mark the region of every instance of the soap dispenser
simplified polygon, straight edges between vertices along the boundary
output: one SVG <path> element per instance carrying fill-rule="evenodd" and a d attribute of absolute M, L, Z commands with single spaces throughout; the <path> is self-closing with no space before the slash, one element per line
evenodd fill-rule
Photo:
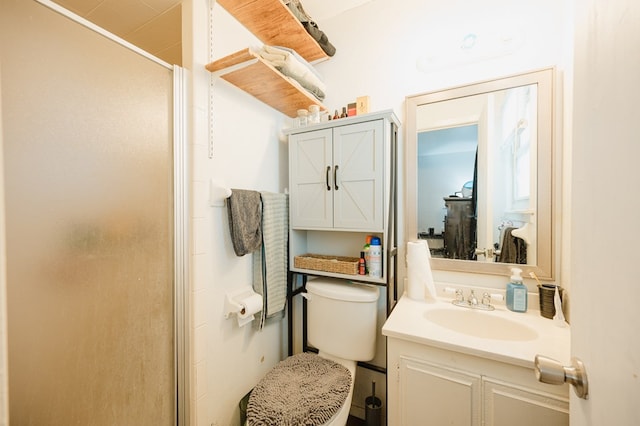
<path fill-rule="evenodd" d="M 506 305 L 509 310 L 516 312 L 526 312 L 527 310 L 528 301 L 527 288 L 523 285 L 522 270 L 518 268 L 512 268 L 511 270 L 512 274 L 509 283 L 507 284 L 506 297 Z"/>

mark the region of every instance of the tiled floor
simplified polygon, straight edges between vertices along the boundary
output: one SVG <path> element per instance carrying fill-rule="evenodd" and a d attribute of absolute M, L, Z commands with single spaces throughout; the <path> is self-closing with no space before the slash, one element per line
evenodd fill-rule
<path fill-rule="evenodd" d="M 346 426 L 365 426 L 365 421 L 356 417 L 352 416 L 349 416 Z"/>

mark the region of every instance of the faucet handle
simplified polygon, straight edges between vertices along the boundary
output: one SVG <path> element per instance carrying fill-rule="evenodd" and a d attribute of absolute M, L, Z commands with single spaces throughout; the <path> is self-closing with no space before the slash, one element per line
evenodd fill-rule
<path fill-rule="evenodd" d="M 483 294 L 482 301 L 482 305 L 486 305 L 486 306 L 490 305 L 491 300 L 491 296 L 489 293 L 485 292 Z"/>
<path fill-rule="evenodd" d="M 463 290 L 450 287 L 445 287 L 444 290 L 445 293 L 454 294 L 455 296 L 455 301 L 460 302 L 464 302 L 464 296 L 462 291 Z"/>
<path fill-rule="evenodd" d="M 504 296 L 502 294 L 498 293 L 493 293 L 489 294 L 488 292 L 484 292 L 483 294 L 482 301 L 482 305 L 489 306 L 490 306 L 491 300 L 500 300 L 500 301 L 504 300 Z"/>

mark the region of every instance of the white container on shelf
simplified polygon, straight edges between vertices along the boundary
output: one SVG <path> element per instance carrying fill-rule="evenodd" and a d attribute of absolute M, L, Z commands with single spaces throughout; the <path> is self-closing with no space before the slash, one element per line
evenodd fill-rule
<path fill-rule="evenodd" d="M 382 278 L 382 252 L 381 241 L 379 237 L 374 236 L 371 240 L 369 248 L 369 275 L 374 278 Z"/>
<path fill-rule="evenodd" d="M 294 127 L 303 127 L 307 126 L 308 122 L 308 111 L 304 109 L 301 109 L 297 110 L 297 116 L 294 121 Z"/>
<path fill-rule="evenodd" d="M 316 124 L 320 123 L 320 107 L 317 105 L 310 105 L 308 109 L 309 110 L 308 121 L 309 124 Z"/>

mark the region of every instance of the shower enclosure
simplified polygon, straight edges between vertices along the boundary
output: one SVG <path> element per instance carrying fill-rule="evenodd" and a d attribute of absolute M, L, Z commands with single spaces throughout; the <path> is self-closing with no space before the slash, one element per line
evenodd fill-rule
<path fill-rule="evenodd" d="M 177 316 L 181 315 L 180 292 L 176 287 L 174 257 L 181 255 L 176 249 L 174 147 L 174 68 L 152 60 L 34 1 L 0 0 L 0 41 L 6 214 L 9 410 L 11 426 L 32 425 L 177 425 L 182 354 L 177 349 L 183 337 Z"/>

